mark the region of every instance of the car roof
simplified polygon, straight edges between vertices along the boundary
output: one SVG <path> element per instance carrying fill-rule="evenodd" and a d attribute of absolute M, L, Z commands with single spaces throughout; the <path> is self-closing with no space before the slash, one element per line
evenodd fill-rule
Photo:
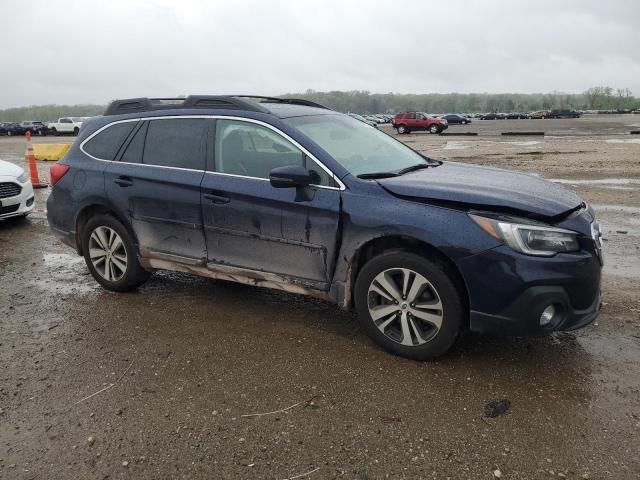
<path fill-rule="evenodd" d="M 286 118 L 300 116 L 335 113 L 320 104 L 304 99 L 242 95 L 192 95 L 185 98 L 149 98 L 145 97 L 119 100 L 113 101 L 106 109 L 104 116 L 150 113 L 173 114 L 214 113 L 221 110 L 226 111 L 242 111 L 274 115 L 280 118 Z"/>

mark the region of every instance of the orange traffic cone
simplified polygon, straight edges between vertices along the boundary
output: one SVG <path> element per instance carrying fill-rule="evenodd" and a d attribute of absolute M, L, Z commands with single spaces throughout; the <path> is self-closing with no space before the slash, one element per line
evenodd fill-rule
<path fill-rule="evenodd" d="M 29 165 L 31 181 L 33 188 L 47 188 L 48 185 L 40 182 L 36 164 L 35 154 L 31 142 L 31 133 L 27 130 L 26 135 L 27 146 L 26 155 L 26 160 L 28 161 Z"/>

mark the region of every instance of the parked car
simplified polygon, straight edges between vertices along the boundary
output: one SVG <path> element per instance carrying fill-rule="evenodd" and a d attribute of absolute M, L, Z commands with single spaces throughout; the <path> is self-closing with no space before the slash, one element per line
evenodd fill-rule
<path fill-rule="evenodd" d="M 89 120 L 65 157 L 51 167 L 52 191 L 47 203 L 47 217 L 53 232 L 82 255 L 94 279 L 106 289 L 126 292 L 143 284 L 154 270 L 173 270 L 319 297 L 356 310 L 364 329 L 374 341 L 394 354 L 424 360 L 444 354 L 463 330 L 517 334 L 546 333 L 583 327 L 597 318 L 600 303 L 601 237 L 594 213 L 572 190 L 529 174 L 427 158 L 381 131 L 305 100 L 265 98 L 260 102 L 229 96 L 192 96 L 172 105 L 146 99 L 114 101 L 102 116 Z"/>
<path fill-rule="evenodd" d="M 575 110 L 571 109 L 552 109 L 549 114 L 549 118 L 557 119 L 562 118 L 578 118 L 581 116 L 580 113 Z"/>
<path fill-rule="evenodd" d="M 448 124 L 460 124 L 464 125 L 470 123 L 471 123 L 471 119 L 462 115 L 458 114 L 446 114 L 440 117 L 446 120 L 447 120 Z"/>
<path fill-rule="evenodd" d="M 17 136 L 24 135 L 26 131 L 19 123 L 11 122 L 4 122 L 0 128 L 0 134 L 11 136 Z"/>
<path fill-rule="evenodd" d="M 396 115 L 392 121 L 393 128 L 395 128 L 399 134 L 408 134 L 414 131 L 426 130 L 433 134 L 438 134 L 448 128 L 448 123 L 446 119 L 432 117 L 423 112 L 404 112 Z"/>
<path fill-rule="evenodd" d="M 488 113 L 481 115 L 479 118 L 482 120 L 494 120 L 499 119 L 499 118 L 497 113 Z"/>
<path fill-rule="evenodd" d="M 19 124 L 25 131 L 29 131 L 33 135 L 42 136 L 46 136 L 50 131 L 47 125 L 40 121 L 24 121 Z"/>
<path fill-rule="evenodd" d="M 549 112 L 544 110 L 543 111 L 539 111 L 533 112 L 530 114 L 529 118 L 534 119 L 542 119 L 549 118 Z"/>
<path fill-rule="evenodd" d="M 57 136 L 61 134 L 69 134 L 78 135 L 83 122 L 83 117 L 60 117 L 57 122 L 52 122 L 47 125 L 52 134 Z"/>
<path fill-rule="evenodd" d="M 373 127 L 378 128 L 377 126 L 378 124 L 376 122 L 369 120 L 358 114 L 352 113 L 348 113 L 347 115 L 360 121 L 368 125 Z"/>
<path fill-rule="evenodd" d="M 0 219 L 4 219 L 12 217 L 25 217 L 32 212 L 34 205 L 34 197 L 33 190 L 28 172 L 17 165 L 6 161 L 0 160 Z"/>

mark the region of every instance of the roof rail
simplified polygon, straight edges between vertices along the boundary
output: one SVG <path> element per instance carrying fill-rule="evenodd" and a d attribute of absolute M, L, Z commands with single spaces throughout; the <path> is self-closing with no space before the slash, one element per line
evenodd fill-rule
<path fill-rule="evenodd" d="M 297 105 L 306 106 L 324 109 L 328 109 L 328 107 L 309 100 L 303 99 L 292 98 L 274 97 L 265 96 L 245 95 L 234 95 L 234 97 L 239 98 L 254 98 L 262 101 L 258 103 L 279 103 Z"/>
<path fill-rule="evenodd" d="M 220 96 L 192 95 L 185 98 L 146 98 L 148 97 L 125 99 L 112 101 L 107 108 L 103 115 L 105 116 L 180 108 L 195 108 L 222 109 L 243 110 L 264 113 L 269 113 L 268 109 L 261 106 L 257 103 L 246 100 L 237 96 Z"/>

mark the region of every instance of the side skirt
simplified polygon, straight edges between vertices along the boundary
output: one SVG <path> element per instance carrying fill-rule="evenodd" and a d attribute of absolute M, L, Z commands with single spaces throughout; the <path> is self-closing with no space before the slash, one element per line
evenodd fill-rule
<path fill-rule="evenodd" d="M 272 273 L 252 270 L 231 266 L 212 263 L 205 264 L 201 263 L 195 265 L 191 258 L 189 262 L 177 261 L 178 257 L 170 260 L 166 254 L 165 258 L 141 257 L 139 259 L 141 265 L 148 270 L 167 270 L 194 274 L 200 276 L 239 283 L 254 286 L 275 289 L 297 294 L 307 295 L 326 300 L 333 301 L 327 291 L 322 289 L 325 284 L 317 284 Z"/>

